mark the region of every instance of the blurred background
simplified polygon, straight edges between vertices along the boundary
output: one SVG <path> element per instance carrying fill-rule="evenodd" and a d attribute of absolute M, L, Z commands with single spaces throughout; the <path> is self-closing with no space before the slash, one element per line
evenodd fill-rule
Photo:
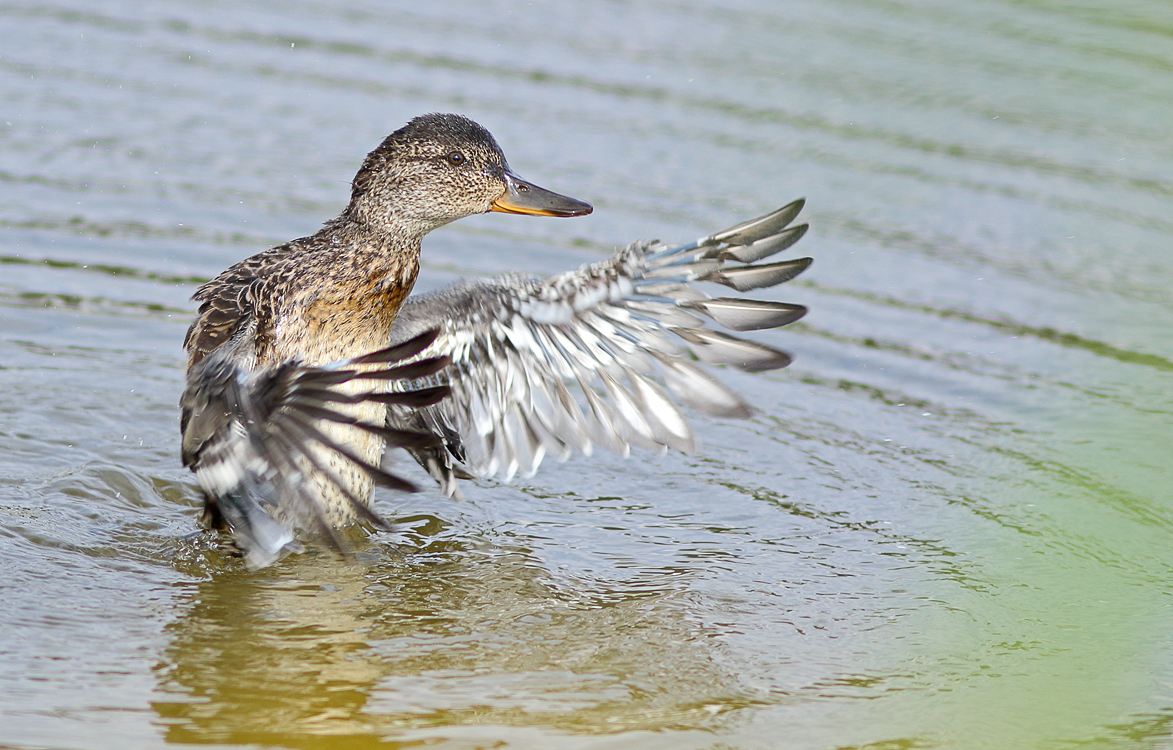
<path fill-rule="evenodd" d="M 1103 3 L 1036 0 L 649 0 L 637 2 L 125 1 L 0 2 L 0 748 L 142 748 L 173 744 L 308 748 L 1161 748 L 1173 742 L 1173 314 L 1173 139 L 1173 6 L 1161 0 Z M 492 130 L 519 175 L 595 204 L 595 214 L 573 221 L 487 214 L 447 226 L 425 240 L 419 290 L 505 269 L 551 274 L 596 260 L 633 239 L 690 240 L 805 196 L 811 231 L 789 254 L 816 258 L 806 275 L 762 297 L 809 305 L 804 322 L 754 337 L 794 353 L 795 365 L 776 374 L 718 373 L 759 409 L 748 422 L 690 415 L 704 444 L 697 455 L 576 458 L 509 485 L 468 485 L 462 505 L 441 497 L 403 455 L 389 459 L 429 488 L 416 496 L 380 494 L 376 505 L 400 530 L 367 537 L 350 563 L 316 549 L 253 575 L 197 531 L 198 491 L 177 457 L 183 340 L 195 286 L 241 258 L 312 231 L 346 205 L 351 177 L 368 151 L 413 115 L 460 111 Z"/>

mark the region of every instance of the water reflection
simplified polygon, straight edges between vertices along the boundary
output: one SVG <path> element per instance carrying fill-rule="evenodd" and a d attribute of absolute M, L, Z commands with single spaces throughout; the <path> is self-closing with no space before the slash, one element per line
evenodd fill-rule
<path fill-rule="evenodd" d="M 172 641 L 156 671 L 163 700 L 152 703 L 170 742 L 314 746 L 311 737 L 339 736 L 382 738 L 429 727 L 459 725 L 541 726 L 576 733 L 711 728 L 714 717 L 753 703 L 736 678 L 713 660 L 714 639 L 687 618 L 671 585 L 652 592 L 638 570 L 627 581 L 576 585 L 553 577 L 523 545 L 455 535 L 437 518 L 419 516 L 409 546 L 373 545 L 348 562 L 323 553 L 294 556 L 272 569 L 254 575 L 231 563 L 192 588 L 184 615 L 167 626 Z M 664 582 L 663 569 L 651 573 Z"/>

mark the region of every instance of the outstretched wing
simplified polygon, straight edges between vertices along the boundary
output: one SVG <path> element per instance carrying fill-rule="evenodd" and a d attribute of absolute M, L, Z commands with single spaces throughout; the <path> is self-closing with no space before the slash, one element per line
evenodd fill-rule
<path fill-rule="evenodd" d="M 785 367 L 792 359 L 785 352 L 706 327 L 705 317 L 735 332 L 785 326 L 806 314 L 803 306 L 725 296 L 714 298 L 697 288 L 696 282 L 714 282 L 741 292 L 773 286 L 793 278 L 809 266 L 811 258 L 754 264 L 791 246 L 803 236 L 808 225 L 789 226 L 805 204 L 801 199 L 767 215 L 684 245 L 636 241 L 607 260 L 546 279 L 513 275 L 467 282 L 409 300 L 399 311 L 391 341 L 403 340 L 438 324 L 442 333 L 427 353 L 450 356 L 453 365 L 436 377 L 413 385 L 450 384 L 452 398 L 415 412 L 391 407 L 387 422 L 395 428 L 425 430 L 441 437 L 442 446 L 409 449 L 449 495 L 457 495 L 456 478 L 487 477 L 511 478 L 517 473 L 532 474 L 548 453 L 563 460 L 575 451 L 590 454 L 596 445 L 626 455 L 631 445 L 692 451 L 697 443 L 691 428 L 668 394 L 708 414 L 746 418 L 751 411 L 742 399 L 695 364 L 695 360 L 756 371 Z"/>
<path fill-rule="evenodd" d="M 319 494 L 305 472 L 320 472 L 335 485 L 360 517 L 377 526 L 387 527 L 362 501 L 354 496 L 322 460 L 323 448 L 334 451 L 372 476 L 377 484 L 414 492 L 415 486 L 368 463 L 321 431 L 324 422 L 350 425 L 384 438 L 388 446 L 425 450 L 438 448 L 439 440 L 432 435 L 388 428 L 385 424 L 371 424 L 338 410 L 335 405 L 377 401 L 405 409 L 434 403 L 448 394 L 448 386 L 416 388 L 402 386 L 394 392 L 345 393 L 337 387 L 353 380 L 397 383 L 431 375 L 449 364 L 446 356 L 418 359 L 418 355 L 437 340 L 438 331 L 433 329 L 390 348 L 322 367 L 313 367 L 294 361 L 258 370 L 242 368 L 230 345 L 215 350 L 190 369 L 181 402 L 182 459 L 195 473 L 206 499 L 205 512 L 212 524 L 229 529 L 250 568 L 264 567 L 280 557 L 286 547 L 295 548 L 294 531 L 304 529 L 341 548 L 328 520 Z"/>

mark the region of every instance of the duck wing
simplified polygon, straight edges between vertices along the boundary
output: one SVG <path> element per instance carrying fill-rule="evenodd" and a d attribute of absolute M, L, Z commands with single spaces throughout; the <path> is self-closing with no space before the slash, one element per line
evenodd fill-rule
<path fill-rule="evenodd" d="M 384 438 L 388 446 L 424 450 L 438 448 L 439 440 L 433 435 L 388 428 L 385 424 L 369 424 L 334 407 L 376 400 L 408 411 L 414 406 L 431 405 L 448 394 L 448 386 L 412 387 L 401 383 L 425 377 L 447 366 L 445 356 L 421 359 L 418 355 L 436 342 L 439 331 L 432 329 L 386 349 L 317 368 L 292 361 L 257 370 L 247 368 L 232 342 L 215 350 L 190 368 L 181 402 L 182 460 L 194 472 L 205 495 L 205 518 L 212 525 L 230 530 L 250 569 L 262 568 L 279 558 L 287 548 L 296 549 L 295 530 L 305 530 L 342 549 L 328 521 L 322 500 L 305 473 L 312 470 L 326 475 L 350 501 L 360 518 L 385 529 L 387 525 L 347 488 L 321 459 L 323 446 L 359 466 L 379 484 L 411 492 L 415 486 L 368 463 L 326 435 L 320 427 L 326 422 L 350 425 Z M 393 393 L 373 386 L 371 392 L 345 393 L 337 387 L 353 380 L 400 384 Z"/>
<path fill-rule="evenodd" d="M 414 382 L 413 387 L 450 384 L 453 397 L 414 412 L 394 406 L 388 410 L 388 426 L 430 432 L 441 438 L 441 445 L 408 449 L 451 496 L 457 495 L 456 478 L 493 477 L 509 480 L 516 474 L 532 475 L 547 454 L 563 460 L 576 451 L 589 455 L 597 445 L 626 456 L 631 445 L 694 452 L 697 439 L 672 397 L 709 415 L 748 418 L 751 409 L 739 396 L 705 372 L 695 361 L 757 371 L 786 367 L 792 359 L 786 352 L 707 327 L 706 318 L 735 333 L 782 326 L 803 317 L 806 307 L 728 296 L 712 297 L 696 287 L 697 282 L 714 282 L 741 292 L 776 286 L 808 268 L 811 258 L 757 264 L 798 242 L 808 225 L 789 226 L 805 204 L 800 199 L 772 213 L 690 243 L 635 242 L 604 261 L 548 278 L 509 275 L 465 282 L 406 301 L 391 333 L 393 343 L 438 325 L 441 333 L 427 354 L 450 356 L 452 365 L 434 377 Z"/>

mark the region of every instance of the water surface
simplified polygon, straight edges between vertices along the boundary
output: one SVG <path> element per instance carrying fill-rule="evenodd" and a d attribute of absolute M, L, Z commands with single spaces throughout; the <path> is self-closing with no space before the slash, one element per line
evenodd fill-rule
<path fill-rule="evenodd" d="M 102 2 L 0 2 L 0 748 L 146 748 L 171 744 L 284 747 L 749 748 L 1157 748 L 1173 743 L 1173 551 L 1173 345 L 1173 213 L 1173 12 L 1166 2 L 1077 3 L 921 0 L 600 2 L 591 8 L 555 3 Z M 425 242 L 420 289 L 508 269 L 550 274 L 598 259 L 633 238 L 692 239 L 805 195 L 811 231 L 797 248 L 817 260 L 780 298 L 812 308 L 806 320 L 757 338 L 795 353 L 795 365 L 777 374 L 719 373 L 759 409 L 748 422 L 691 415 L 704 444 L 698 455 L 577 458 L 510 485 L 468 485 L 463 505 L 429 492 L 378 496 L 378 509 L 401 529 L 358 540 L 351 562 L 316 549 L 253 575 L 197 531 L 198 490 L 177 459 L 182 343 L 195 286 L 246 255 L 312 231 L 344 206 L 350 179 L 367 151 L 414 114 L 459 110 L 491 128 L 519 174 L 597 206 L 587 219 L 479 216 L 437 231 Z"/>

